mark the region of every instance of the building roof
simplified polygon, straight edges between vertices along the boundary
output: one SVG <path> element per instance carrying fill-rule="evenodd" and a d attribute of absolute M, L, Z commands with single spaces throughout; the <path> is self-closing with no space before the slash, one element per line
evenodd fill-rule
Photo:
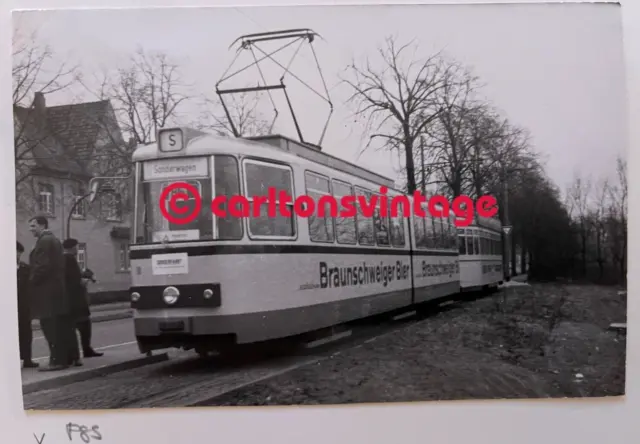
<path fill-rule="evenodd" d="M 47 107 L 41 95 L 30 108 L 14 106 L 14 114 L 20 124 L 24 126 L 23 132 L 27 143 L 36 141 L 36 146 L 31 149 L 37 168 L 58 173 L 70 173 L 76 175 L 89 175 L 87 168 L 87 163 L 94 154 L 97 138 L 100 130 L 113 113 L 109 100 Z M 118 137 L 122 138 L 118 128 Z"/>
<path fill-rule="evenodd" d="M 95 146 L 96 140 L 102 124 L 109 113 L 110 104 L 108 100 L 103 101 L 57 106 L 47 108 L 47 122 L 54 132 L 56 137 L 68 152 L 86 159 L 86 155 L 92 151 Z"/>

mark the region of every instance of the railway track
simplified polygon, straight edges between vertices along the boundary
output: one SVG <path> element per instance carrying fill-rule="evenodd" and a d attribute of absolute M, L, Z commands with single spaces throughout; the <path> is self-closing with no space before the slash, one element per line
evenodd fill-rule
<path fill-rule="evenodd" d="M 148 408 L 161 407 L 215 406 L 217 398 L 235 391 L 304 366 L 312 365 L 367 342 L 405 328 L 439 313 L 460 309 L 460 301 L 445 301 L 426 304 L 419 310 L 408 310 L 374 317 L 348 324 L 336 331 L 335 340 L 324 343 L 318 341 L 299 343 L 297 348 L 286 352 L 276 348 L 268 348 L 248 350 L 233 356 L 213 356 L 205 359 L 199 358 L 191 352 L 180 353 L 171 361 L 122 372 L 54 389 L 35 392 L 24 396 L 25 409 L 43 410 Z M 480 295 L 471 295 L 474 299 Z"/>

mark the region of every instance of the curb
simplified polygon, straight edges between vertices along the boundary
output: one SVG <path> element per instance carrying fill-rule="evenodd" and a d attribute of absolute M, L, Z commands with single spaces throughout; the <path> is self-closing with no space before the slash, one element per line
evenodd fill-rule
<path fill-rule="evenodd" d="M 170 360 L 167 352 L 158 355 L 146 356 L 132 360 L 104 366 L 89 370 L 65 375 L 60 377 L 26 384 L 22 386 L 23 395 L 45 390 L 56 388 L 75 383 L 123 371 L 130 370 L 148 365 Z"/>
<path fill-rule="evenodd" d="M 130 309 L 122 312 L 112 313 L 103 315 L 91 316 L 91 323 L 97 323 L 115 320 L 125 319 L 133 317 L 133 313 Z M 40 331 L 41 329 L 39 322 L 35 322 L 37 323 L 32 324 L 32 331 Z"/>
<path fill-rule="evenodd" d="M 114 320 L 124 319 L 133 317 L 133 313 L 132 310 L 126 310 L 128 311 L 119 312 L 103 315 L 96 316 L 91 318 L 91 323 L 97 323 L 109 321 Z"/>
<path fill-rule="evenodd" d="M 89 308 L 92 313 L 97 313 L 107 311 L 124 310 L 131 309 L 131 302 L 122 302 L 120 303 L 116 303 L 101 305 L 89 305 Z"/>

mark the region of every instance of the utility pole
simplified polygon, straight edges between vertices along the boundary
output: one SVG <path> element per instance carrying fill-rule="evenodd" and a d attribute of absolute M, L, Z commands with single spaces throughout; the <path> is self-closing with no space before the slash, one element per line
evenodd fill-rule
<path fill-rule="evenodd" d="M 425 170 L 424 151 L 424 139 L 422 135 L 420 135 L 420 140 L 421 162 L 422 173 L 421 182 L 421 189 L 423 196 L 426 196 L 426 174 Z"/>
<path fill-rule="evenodd" d="M 503 227 L 510 227 L 506 232 L 503 228 L 504 240 L 504 250 L 505 254 L 503 258 L 504 276 L 505 280 L 509 281 L 511 276 L 510 263 L 511 244 L 510 240 L 511 230 L 509 218 L 509 209 L 508 192 L 509 194 L 507 179 L 506 168 L 503 162 L 502 169 L 503 197 L 504 208 L 503 211 Z"/>

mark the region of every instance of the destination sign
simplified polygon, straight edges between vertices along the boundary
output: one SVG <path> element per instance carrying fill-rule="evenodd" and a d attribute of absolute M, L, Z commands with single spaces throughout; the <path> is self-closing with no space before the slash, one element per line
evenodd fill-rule
<path fill-rule="evenodd" d="M 150 161 L 143 163 L 143 174 L 144 180 L 173 179 L 183 178 L 202 177 L 208 176 L 209 170 L 209 165 L 208 158 L 204 157 L 194 157 L 190 158 L 175 158 Z"/>

